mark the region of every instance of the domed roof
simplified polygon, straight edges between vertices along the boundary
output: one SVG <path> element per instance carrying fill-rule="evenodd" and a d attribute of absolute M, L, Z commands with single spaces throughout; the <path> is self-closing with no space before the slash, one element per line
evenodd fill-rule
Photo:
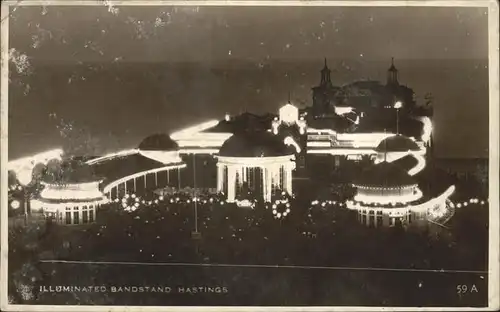
<path fill-rule="evenodd" d="M 178 150 L 178 146 L 176 142 L 169 137 L 171 136 L 164 134 L 154 134 L 147 137 L 139 144 L 138 149 L 145 151 L 173 151 Z"/>
<path fill-rule="evenodd" d="M 399 187 L 408 186 L 416 184 L 413 178 L 405 171 L 400 167 L 392 163 L 383 162 L 378 164 L 371 166 L 361 172 L 360 176 L 356 180 L 355 178 L 354 184 L 359 186 L 376 187 L 381 187 L 379 188 L 388 187 Z"/>
<path fill-rule="evenodd" d="M 420 150 L 419 146 L 411 139 L 405 136 L 401 135 L 395 135 L 387 138 L 381 141 L 375 150 L 378 152 L 399 152 L 416 151 Z"/>
<path fill-rule="evenodd" d="M 225 141 L 219 151 L 219 156 L 236 157 L 272 157 L 290 155 L 295 154 L 291 148 L 284 144 L 283 140 L 279 137 L 265 131 L 260 131 L 258 132 L 244 132 L 235 134 Z"/>

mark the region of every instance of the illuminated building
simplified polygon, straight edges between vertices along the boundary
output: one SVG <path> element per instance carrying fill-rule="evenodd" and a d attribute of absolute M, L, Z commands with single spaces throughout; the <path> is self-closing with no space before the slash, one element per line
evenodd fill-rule
<path fill-rule="evenodd" d="M 257 115 L 247 112 L 237 115 L 226 114 L 224 118 L 205 121 L 170 134 L 157 134 L 147 137 L 135 148 L 90 159 L 85 162 L 100 178 L 98 189 L 109 200 L 118 201 L 130 194 L 141 196 L 156 191 L 168 189 L 172 193 L 189 189 L 195 194 L 198 190 L 211 190 L 224 193 L 228 202 L 237 202 L 244 188 L 249 188 L 253 196 L 268 202 L 276 189 L 291 194 L 293 179 L 299 180 L 316 179 L 321 172 L 328 176 L 327 183 L 352 183 L 350 174 L 346 179 L 329 179 L 339 177 L 342 168 L 351 169 L 352 163 L 359 167 L 374 164 L 364 175 L 380 176 L 380 171 L 388 170 L 398 178 L 388 184 L 361 182 L 356 185 L 358 193 L 355 199 L 358 203 L 349 205 L 365 216 L 364 223 L 393 225 L 397 223 L 408 223 L 413 214 L 424 211 L 438 199 L 426 200 L 413 178 L 425 168 L 427 152 L 432 141 L 432 122 L 429 117 L 413 115 L 413 91 L 399 83 L 397 70 L 393 63 L 389 69 L 386 85 L 371 81 L 358 81 L 339 87 L 332 85 L 331 72 L 325 61 L 320 86 L 313 88 L 312 107 L 300 110 L 288 100 L 275 114 Z M 22 175 L 31 175 L 37 162 L 47 163 L 50 159 L 60 157 L 61 151 L 57 150 L 30 158 L 9 162 L 9 168 Z M 45 184 L 44 197 L 49 190 L 64 192 L 58 184 Z M 98 205 L 86 203 L 87 210 Z M 40 198 L 49 202 L 58 198 Z M 81 197 L 82 201 L 94 199 Z"/>
<path fill-rule="evenodd" d="M 400 100 L 403 104 L 404 111 L 411 111 L 415 106 L 414 93 L 412 89 L 400 84 L 398 77 L 398 71 L 394 64 L 394 58 L 391 62 L 391 65 L 387 71 L 386 83 L 383 84 L 377 81 L 367 80 L 356 81 L 342 86 L 337 86 L 333 85 L 331 77 L 331 72 L 328 67 L 325 58 L 325 63 L 321 73 L 321 77 L 319 85 L 313 88 L 313 103 L 311 108 L 312 116 L 317 117 L 322 117 L 329 116 L 335 113 L 339 114 L 351 111 L 358 111 L 370 115 L 379 111 L 385 108 L 393 108 L 393 104 Z"/>
<path fill-rule="evenodd" d="M 35 210 L 41 210 L 46 217 L 54 220 L 58 223 L 66 224 L 70 225 L 91 223 L 95 221 L 97 208 L 102 204 L 106 203 L 107 200 L 99 187 L 101 180 L 92 172 L 92 168 L 88 165 L 70 160 L 67 161 L 61 162 L 57 168 L 49 168 L 42 181 L 43 189 L 37 199 L 31 200 L 31 207 Z"/>
<path fill-rule="evenodd" d="M 217 156 L 217 190 L 227 195 L 227 202 L 234 202 L 242 188 L 243 184 L 247 184 L 254 194 L 262 199 L 266 202 L 270 201 L 273 190 L 278 189 L 292 194 L 292 172 L 295 168 L 295 158 L 294 151 L 275 136 L 268 132 L 256 132 L 238 133 L 227 140 L 221 147 Z"/>
<path fill-rule="evenodd" d="M 356 194 L 353 201 L 346 202 L 347 208 L 358 211 L 358 220 L 363 224 L 376 227 L 399 226 L 407 225 L 411 223 L 431 219 L 435 216 L 445 212 L 447 199 L 454 191 L 454 186 L 449 187 L 444 193 L 437 197 L 431 198 L 426 197 L 419 188 L 417 182 L 406 172 L 401 168 L 393 163 L 381 162 L 381 163 L 371 166 L 362 172 L 353 184 L 356 189 Z"/>
<path fill-rule="evenodd" d="M 46 217 L 51 218 L 62 224 L 80 224 L 93 223 L 96 219 L 96 212 L 98 207 L 102 204 L 106 203 L 107 201 L 104 195 L 99 189 L 99 181 L 94 182 L 63 184 L 54 184 L 44 183 L 44 189 L 41 193 L 39 199 L 31 200 L 32 209 L 40 209 Z"/>
<path fill-rule="evenodd" d="M 110 200 L 121 197 L 130 192 L 137 193 L 143 193 L 149 190 L 153 190 L 167 186 L 174 186 L 179 187 L 181 182 L 181 169 L 186 167 L 179 155 L 179 149 L 177 143 L 171 139 L 168 135 L 162 134 L 154 134 L 144 139 L 136 149 L 108 155 L 91 160 L 87 162 L 97 174 L 103 177 L 101 187 Z"/>

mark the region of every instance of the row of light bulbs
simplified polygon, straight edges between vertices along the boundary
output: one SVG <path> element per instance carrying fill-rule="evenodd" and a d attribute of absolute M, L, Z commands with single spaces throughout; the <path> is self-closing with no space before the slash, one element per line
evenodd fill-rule
<path fill-rule="evenodd" d="M 478 198 L 472 198 L 467 201 L 456 203 L 450 202 L 450 206 L 453 208 L 455 207 L 457 208 L 466 207 L 470 204 L 476 204 L 485 205 L 487 201 L 483 200 L 479 200 Z"/>

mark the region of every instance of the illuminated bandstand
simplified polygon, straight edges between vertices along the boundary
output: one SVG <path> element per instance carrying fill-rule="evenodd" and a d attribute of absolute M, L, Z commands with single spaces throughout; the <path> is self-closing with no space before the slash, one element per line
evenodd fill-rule
<path fill-rule="evenodd" d="M 455 187 L 451 186 L 444 192 L 437 197 L 431 198 L 426 198 L 416 183 L 410 175 L 398 166 L 392 163 L 383 162 L 372 166 L 365 170 L 353 185 L 356 189 L 356 194 L 353 201 L 346 201 L 346 207 L 358 211 L 358 218 L 361 223 L 369 226 L 380 227 L 378 226 L 389 227 L 407 225 L 411 223 L 420 223 L 421 221 L 434 220 L 446 213 L 448 198 L 453 194 Z"/>
<path fill-rule="evenodd" d="M 356 194 L 354 198 L 354 202 L 347 202 L 347 207 L 358 211 L 359 221 L 368 226 L 394 226 L 397 224 L 405 224 L 411 222 L 412 217 L 419 217 L 419 211 L 413 211 L 413 216 L 410 204 L 417 202 L 422 198 L 422 193 L 415 182 L 410 175 L 396 165 L 386 162 L 379 163 L 381 164 L 374 165 L 363 171 L 358 180 L 353 184 L 356 189 Z"/>
<path fill-rule="evenodd" d="M 55 177 L 48 175 L 41 183 L 44 187 L 37 199 L 31 201 L 32 208 L 42 211 L 45 217 L 53 219 L 58 223 L 66 224 L 70 225 L 91 223 L 96 220 L 96 211 L 99 206 L 107 202 L 106 198 L 99 188 L 101 180 L 93 175 L 93 173 L 87 165 L 74 167 L 68 165 L 61 170 L 62 174 Z"/>
<path fill-rule="evenodd" d="M 244 183 L 251 189 L 256 196 L 262 199 L 266 202 L 270 202 L 273 190 L 277 189 L 282 190 L 290 194 L 292 193 L 292 172 L 295 168 L 295 162 L 294 149 L 287 145 L 277 137 L 268 132 L 246 132 L 236 134 L 227 140 L 222 146 L 217 156 L 217 190 L 227 195 L 227 202 L 234 202 L 242 189 Z"/>

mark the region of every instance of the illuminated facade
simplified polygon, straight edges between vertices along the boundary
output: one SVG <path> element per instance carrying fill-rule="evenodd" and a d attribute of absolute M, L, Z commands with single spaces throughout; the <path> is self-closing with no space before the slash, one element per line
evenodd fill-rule
<path fill-rule="evenodd" d="M 97 208 L 108 201 L 99 189 L 99 183 L 102 181 L 92 181 L 94 182 L 72 183 L 43 183 L 44 187 L 39 198 L 31 201 L 32 209 L 41 210 L 46 217 L 56 221 L 57 223 L 69 225 L 74 225 L 91 223 L 95 222 L 97 213 Z"/>
<path fill-rule="evenodd" d="M 274 191 L 278 190 L 293 194 L 293 178 L 315 179 L 318 175 L 311 168 L 319 163 L 318 171 L 330 174 L 345 165 L 368 159 L 373 168 L 363 174 L 366 179 L 394 174 L 397 178 L 388 184 L 384 181 L 359 181 L 354 184 L 357 192 L 354 201 L 347 203 L 348 208 L 358 211 L 360 221 L 367 225 L 386 226 L 409 223 L 413 219 L 422 219 L 432 207 L 441 207 L 449 195 L 428 199 L 420 190 L 413 178 L 425 169 L 427 152 L 432 141 L 432 122 L 429 117 L 410 116 L 412 104 L 411 90 L 399 84 L 397 70 L 393 63 L 389 70 L 386 85 L 373 82 L 357 82 L 341 87 L 333 87 L 330 70 L 325 61 L 320 86 L 313 88 L 313 106 L 300 110 L 289 101 L 278 109 L 277 114 L 257 115 L 248 112 L 234 116 L 227 114 L 222 120 L 210 120 L 175 132 L 170 135 L 158 134 L 147 137 L 135 148 L 91 159 L 85 162 L 101 180 L 87 185 L 46 183 L 38 204 L 61 223 L 77 224 L 90 219 L 90 212 L 95 221 L 95 209 L 104 200 L 117 202 L 130 194 L 139 196 L 161 189 L 180 190 L 188 187 L 194 189 L 211 189 L 224 194 L 230 203 L 241 201 L 242 190 L 249 189 L 254 197 L 269 202 Z M 9 168 L 21 177 L 31 177 L 34 166 L 39 162 L 46 163 L 52 159 L 60 159 L 62 150 L 55 150 L 32 157 L 9 162 Z M 398 164 L 409 159 L 414 163 L 402 170 Z M 325 168 L 319 158 L 327 159 L 334 166 Z M 64 198 L 71 191 L 78 196 L 74 198 Z M 80 192 L 76 188 L 90 188 Z M 400 122 L 411 126 L 400 127 Z"/>
<path fill-rule="evenodd" d="M 424 222 L 434 216 L 440 215 L 439 211 L 446 211 L 446 203 L 449 197 L 454 191 L 454 186 L 449 187 L 444 193 L 437 197 L 433 198 L 426 198 L 412 177 L 398 166 L 392 163 L 386 162 L 382 162 L 367 168 L 353 184 L 356 190 L 356 194 L 352 200 L 346 202 L 346 208 L 358 211 L 358 220 L 367 226 L 380 227 L 406 226 L 412 223 Z"/>

